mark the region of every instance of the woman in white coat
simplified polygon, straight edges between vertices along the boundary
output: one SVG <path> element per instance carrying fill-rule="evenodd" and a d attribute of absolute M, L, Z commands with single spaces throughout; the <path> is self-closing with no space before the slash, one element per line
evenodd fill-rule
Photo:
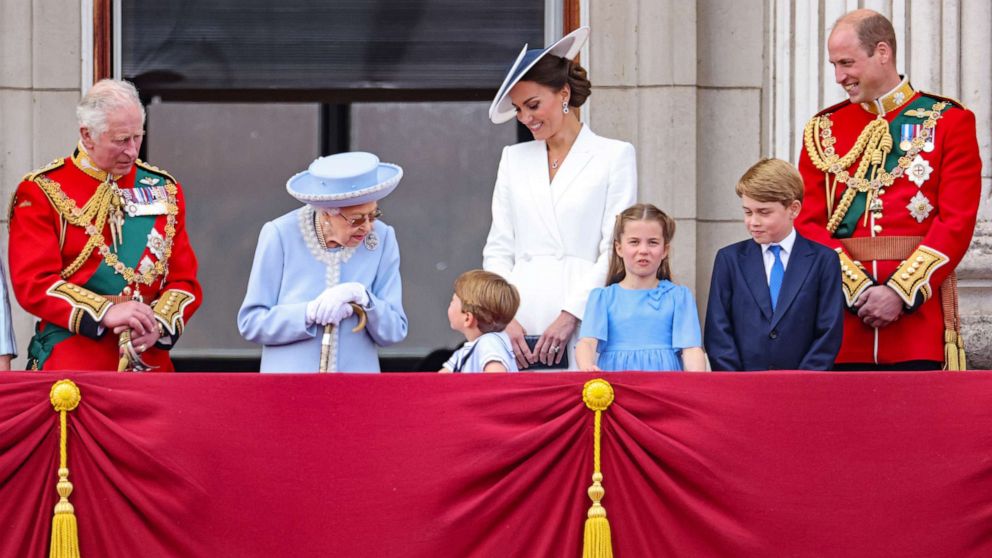
<path fill-rule="evenodd" d="M 570 367 L 575 368 L 575 335 L 591 288 L 605 285 L 615 216 L 636 202 L 637 186 L 635 150 L 631 144 L 598 136 L 578 120 L 575 108 L 582 106 L 592 89 L 585 70 L 573 60 L 590 32 L 584 27 L 570 33 L 546 49 L 527 50 L 526 44 L 512 67 L 491 106 L 488 116 L 497 124 L 515 118 L 530 129 L 535 141 L 504 147 L 498 171 L 492 205 L 493 221 L 483 253 L 483 267 L 508 279 L 520 291 L 521 303 L 515 320 L 506 328 L 521 370 L 537 362 L 561 367 L 562 355 L 567 349 Z M 524 335 L 539 336 L 531 351 Z"/>

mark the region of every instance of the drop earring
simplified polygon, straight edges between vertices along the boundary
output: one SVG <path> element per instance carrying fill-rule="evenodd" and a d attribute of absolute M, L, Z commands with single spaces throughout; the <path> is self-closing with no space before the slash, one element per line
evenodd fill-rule
<path fill-rule="evenodd" d="M 568 101 L 563 101 L 562 106 L 562 111 L 565 115 L 569 113 L 569 108 Z"/>

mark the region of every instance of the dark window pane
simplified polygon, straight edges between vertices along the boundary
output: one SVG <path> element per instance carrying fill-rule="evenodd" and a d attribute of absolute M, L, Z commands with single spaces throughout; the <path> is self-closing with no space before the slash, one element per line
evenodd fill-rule
<path fill-rule="evenodd" d="M 123 76 L 136 82 L 143 94 L 152 95 L 175 91 L 299 91 L 381 89 L 420 90 L 492 90 L 498 87 L 506 69 L 524 43 L 543 45 L 544 0 L 322 0 L 224 0 L 169 2 L 158 0 L 123 0 Z"/>

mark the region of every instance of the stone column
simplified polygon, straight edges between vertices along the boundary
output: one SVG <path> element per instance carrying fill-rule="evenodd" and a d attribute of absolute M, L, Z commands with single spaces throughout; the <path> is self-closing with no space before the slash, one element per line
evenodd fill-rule
<path fill-rule="evenodd" d="M 735 192 L 736 183 L 740 176 L 762 156 L 762 98 L 765 69 L 763 57 L 766 46 L 762 32 L 766 15 L 763 0 L 741 0 L 731 3 L 718 0 L 698 0 L 697 5 L 698 30 L 696 147 L 698 233 L 696 271 L 697 301 L 700 311 L 704 314 L 715 253 L 723 246 L 747 238 L 740 201 Z"/>
<path fill-rule="evenodd" d="M 595 0 L 590 3 L 587 20 L 592 30 L 587 63 L 594 88 L 589 103 L 589 123 L 598 135 L 630 141 L 637 149 L 640 201 L 653 203 L 674 217 L 678 223 L 672 258 L 672 267 L 676 281 L 691 287 L 696 286 L 697 112 L 696 45 L 697 35 L 697 3 L 693 1 L 633 0 Z"/>

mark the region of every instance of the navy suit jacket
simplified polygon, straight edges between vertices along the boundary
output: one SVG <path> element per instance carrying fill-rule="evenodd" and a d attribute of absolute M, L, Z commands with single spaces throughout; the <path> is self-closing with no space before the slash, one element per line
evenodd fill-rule
<path fill-rule="evenodd" d="M 777 305 L 773 313 L 760 244 L 750 239 L 723 248 L 716 255 L 710 288 L 705 324 L 704 343 L 713 370 L 760 370 L 781 369 L 828 370 L 832 368 L 842 340 L 844 303 L 841 287 L 839 259 L 837 253 L 822 245 L 811 241 L 798 234 L 785 271 Z"/>

